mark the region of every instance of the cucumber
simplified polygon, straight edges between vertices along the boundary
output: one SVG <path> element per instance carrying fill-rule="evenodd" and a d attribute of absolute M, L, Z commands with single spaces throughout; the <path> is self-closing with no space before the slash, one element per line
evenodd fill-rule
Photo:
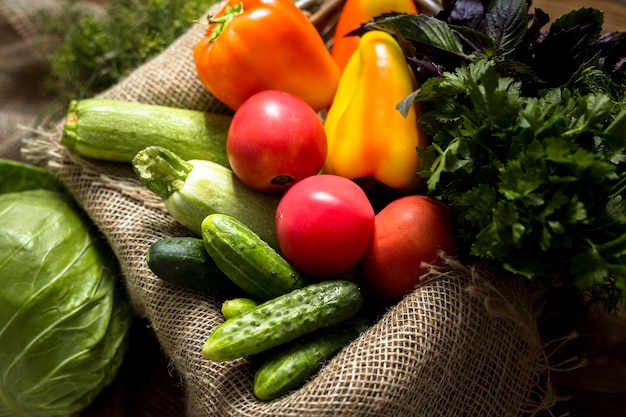
<path fill-rule="evenodd" d="M 172 107 L 103 98 L 90 98 L 70 101 L 61 142 L 67 147 L 84 156 L 97 159 L 121 162 L 131 162 L 135 155 L 147 146 L 163 146 L 175 152 L 184 159 L 206 159 L 230 168 L 226 152 L 226 139 L 232 117 L 225 115 Z"/>
<path fill-rule="evenodd" d="M 229 299 L 223 302 L 221 309 L 222 314 L 226 320 L 233 318 L 253 308 L 257 307 L 261 303 L 258 301 L 253 299 L 242 297 L 235 298 Z"/>
<path fill-rule="evenodd" d="M 309 284 L 306 279 L 277 252 L 248 227 L 240 221 L 228 215 L 222 214 L 211 214 L 202 221 L 202 236 L 206 250 L 220 269 L 236 284 L 251 297 L 262 301 L 266 301 Z"/>
<path fill-rule="evenodd" d="M 173 218 L 200 237 L 202 236 L 201 224 L 208 214 L 219 213 L 228 214 L 245 224 L 271 246 L 275 249 L 279 249 L 275 227 L 275 214 L 281 195 L 256 191 L 242 183 L 230 169 L 207 160 L 185 160 L 169 149 L 157 146 L 150 146 L 139 152 L 133 159 L 133 168 L 144 186 L 162 198 L 168 211 Z"/>
<path fill-rule="evenodd" d="M 206 251 L 202 239 L 194 237 L 172 237 L 158 240 L 151 244 L 146 254 L 146 261 L 149 268 L 158 278 L 175 285 L 191 289 L 210 292 L 215 292 L 221 295 L 241 294 L 241 290 L 221 271 Z"/>
<path fill-rule="evenodd" d="M 324 363 L 331 359 L 344 347 L 369 328 L 372 323 L 368 320 L 359 318 L 343 324 L 329 328 L 325 328 L 303 336 L 288 343 L 280 346 L 271 351 L 255 373 L 254 382 L 254 394 L 261 400 L 273 400 L 303 385 L 305 381 L 321 369 Z"/>
<path fill-rule="evenodd" d="M 227 361 L 260 353 L 322 328 L 334 325 L 348 320 L 358 313 L 363 303 L 363 298 L 357 285 L 351 281 L 341 280 L 329 280 L 310 285 L 275 298 L 224 322 L 216 327 L 208 337 L 202 347 L 202 354 L 207 359 L 219 362 Z"/>

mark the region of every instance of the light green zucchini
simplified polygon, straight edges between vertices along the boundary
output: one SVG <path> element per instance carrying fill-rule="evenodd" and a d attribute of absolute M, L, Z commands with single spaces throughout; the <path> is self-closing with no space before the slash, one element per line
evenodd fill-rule
<path fill-rule="evenodd" d="M 210 161 L 202 160 L 192 160 L 186 161 L 170 150 L 162 147 L 150 146 L 139 152 L 133 159 L 133 168 L 144 185 L 162 198 L 169 213 L 180 223 L 188 228 L 198 236 L 202 236 L 202 222 L 209 214 L 220 213 L 229 215 L 237 219 L 247 226 L 272 247 L 278 249 L 274 217 L 280 199 L 280 195 L 256 191 L 243 184 L 230 169 Z"/>
<path fill-rule="evenodd" d="M 65 122 L 62 143 L 67 147 L 86 157 L 119 162 L 131 162 L 135 155 L 147 146 L 163 146 L 175 152 L 184 159 L 200 159 L 209 160 L 230 168 L 226 152 L 226 140 L 232 117 L 227 115 L 142 103 L 101 98 L 90 98 L 70 102 Z"/>

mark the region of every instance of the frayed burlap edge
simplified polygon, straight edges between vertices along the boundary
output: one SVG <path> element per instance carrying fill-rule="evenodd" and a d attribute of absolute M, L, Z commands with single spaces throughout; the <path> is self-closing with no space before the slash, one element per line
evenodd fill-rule
<path fill-rule="evenodd" d="M 530 416 L 545 415 L 554 416 L 551 411 L 558 403 L 571 399 L 571 395 L 558 394 L 551 383 L 551 373 L 572 371 L 588 365 L 588 360 L 575 355 L 564 358 L 555 359 L 555 353 L 560 351 L 562 347 L 576 339 L 580 336 L 578 332 L 572 331 L 557 339 L 545 341 L 539 336 L 535 319 L 537 312 L 531 303 L 512 302 L 512 300 L 528 300 L 528 288 L 522 279 L 498 268 L 489 262 L 475 259 L 469 264 L 464 264 L 454 257 L 441 253 L 439 255 L 443 260 L 443 265 L 422 264 L 429 272 L 423 276 L 421 284 L 447 276 L 453 276 L 462 275 L 470 277 L 469 282 L 465 290 L 473 297 L 481 301 L 488 315 L 516 323 L 526 337 L 534 342 L 536 350 L 542 352 L 535 364 L 535 374 L 538 382 L 528 399 L 527 406 L 523 408 L 524 414 Z M 503 282 L 508 283 L 508 286 L 502 287 L 495 284 L 494 277 Z M 561 417 L 568 415 L 564 413 Z"/>

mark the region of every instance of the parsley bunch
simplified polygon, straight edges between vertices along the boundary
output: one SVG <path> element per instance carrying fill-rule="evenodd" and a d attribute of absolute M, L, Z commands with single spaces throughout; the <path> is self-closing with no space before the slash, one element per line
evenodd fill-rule
<path fill-rule="evenodd" d="M 423 102 L 426 110 L 420 121 L 432 138 L 431 146 L 420 152 L 429 193 L 449 205 L 454 215 L 463 254 L 491 260 L 545 288 L 571 287 L 588 295 L 588 302 L 612 311 L 623 301 L 626 284 L 626 102 L 624 94 L 626 33 L 601 34 L 602 12 L 592 9 L 574 11 L 556 20 L 548 32 L 539 30 L 550 19 L 538 9 L 531 15 L 524 0 L 496 0 L 485 2 L 467 0 L 454 2 L 437 17 L 398 15 L 382 16 L 359 30 L 386 30 L 398 38 L 422 86 L 398 106 L 403 113 L 415 101 Z"/>
<path fill-rule="evenodd" d="M 578 88 L 561 87 L 543 92 L 539 98 L 522 96 L 520 82 L 499 76 L 492 61 L 478 60 L 469 65 L 425 82 L 416 98 L 428 97 L 432 107 L 422 119 L 434 141 L 424 154 L 428 190 L 452 207 L 463 246 L 471 255 L 497 260 L 508 270 L 542 282 L 546 287 L 569 282 L 582 290 L 591 290 L 602 284 L 610 292 L 623 290 L 626 283 L 626 156 L 626 105 L 617 113 L 609 94 L 582 94 Z M 601 76 L 593 71 L 583 71 L 582 77 Z"/>

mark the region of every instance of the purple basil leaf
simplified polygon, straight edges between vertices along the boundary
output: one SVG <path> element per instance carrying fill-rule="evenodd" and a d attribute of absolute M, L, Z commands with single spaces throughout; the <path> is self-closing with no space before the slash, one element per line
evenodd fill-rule
<path fill-rule="evenodd" d="M 552 85 L 560 85 L 566 82 L 580 66 L 598 54 L 598 49 L 593 46 L 594 42 L 599 38 L 603 20 L 603 12 L 596 9 L 579 9 L 565 14 L 554 22 L 546 36 L 534 46 L 534 66 L 542 79 Z"/>
<path fill-rule="evenodd" d="M 449 5 L 437 16 L 438 19 L 443 20 L 450 24 L 472 28 L 481 31 L 484 29 L 484 25 L 486 5 L 484 0 L 461 0 L 459 1 L 451 1 Z"/>
<path fill-rule="evenodd" d="M 534 42 L 538 39 L 543 35 L 542 30 L 546 24 L 550 23 L 550 16 L 541 9 L 535 8 L 535 13 L 531 17 L 531 23 L 526 34 L 526 38 Z"/>
<path fill-rule="evenodd" d="M 593 47 L 601 52 L 602 67 L 607 73 L 612 74 L 622 73 L 622 81 L 624 81 L 624 77 L 626 77 L 626 32 L 611 32 L 602 34 L 598 41 L 594 43 Z"/>
<path fill-rule="evenodd" d="M 528 24 L 528 8 L 526 0 L 493 0 L 488 7 L 486 14 L 486 32 L 492 38 L 500 53 L 505 54 L 515 48 L 523 38 L 526 32 Z"/>
<path fill-rule="evenodd" d="M 566 13 L 554 21 L 549 30 L 549 36 L 556 36 L 563 32 L 571 32 L 572 29 L 579 28 L 584 37 L 583 41 L 589 46 L 594 42 L 599 39 L 604 21 L 604 13 L 600 10 L 592 8 L 582 8 Z"/>

